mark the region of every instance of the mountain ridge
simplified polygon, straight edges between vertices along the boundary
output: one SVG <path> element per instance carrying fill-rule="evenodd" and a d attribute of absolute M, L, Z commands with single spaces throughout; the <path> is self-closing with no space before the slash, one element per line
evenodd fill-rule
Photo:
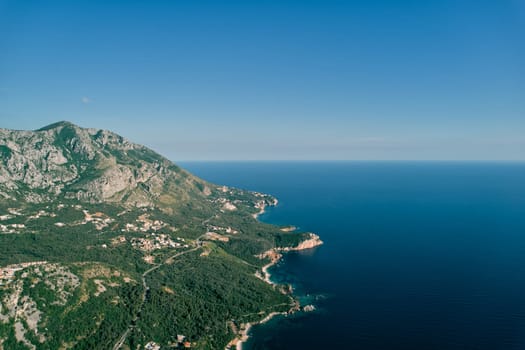
<path fill-rule="evenodd" d="M 25 200 L 32 202 L 41 202 L 50 199 L 50 195 L 74 197 L 82 201 L 88 200 L 93 202 L 116 201 L 130 205 L 143 206 L 153 205 L 162 195 L 164 202 L 172 203 L 185 200 L 174 188 L 169 189 L 163 188 L 162 184 L 174 180 L 188 192 L 205 197 L 211 190 L 208 183 L 190 174 L 159 154 L 144 146 L 133 143 L 123 137 L 108 130 L 88 128 L 82 128 L 70 122 L 61 121 L 33 131 L 0 129 L 0 144 L 3 166 L 0 170 L 0 195 L 7 199 L 13 194 L 17 196 L 25 196 Z M 23 189 L 26 185 L 29 189 L 30 195 Z M 39 195 L 35 195 L 35 190 L 40 191 Z"/>
<path fill-rule="evenodd" d="M 297 232 L 258 221 L 257 217 L 269 205 L 277 205 L 277 200 L 271 195 L 211 184 L 191 174 L 157 153 L 107 130 L 82 128 L 68 122 L 58 122 L 34 131 L 0 130 L 0 297 L 0 350 L 104 349 L 183 348 L 189 343 L 195 349 L 216 349 L 237 344 L 251 324 L 281 313 L 297 312 L 300 303 L 292 297 L 290 286 L 269 284 L 267 269 L 282 252 L 309 248 L 323 243 L 312 233 Z"/>

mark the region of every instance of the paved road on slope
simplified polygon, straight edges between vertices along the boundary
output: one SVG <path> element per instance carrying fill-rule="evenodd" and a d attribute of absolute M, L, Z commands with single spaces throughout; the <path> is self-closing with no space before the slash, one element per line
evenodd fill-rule
<path fill-rule="evenodd" d="M 131 323 L 113 347 L 113 350 L 118 350 L 124 343 L 131 330 L 135 327 L 134 324 L 138 320 L 140 312 L 141 312 L 145 302 L 147 293 L 149 290 L 149 286 L 147 285 L 146 276 L 157 269 L 166 264 L 168 260 L 172 261 L 176 258 L 188 253 L 195 251 L 202 247 L 198 246 L 197 247 L 175 254 L 167 259 L 162 263 L 158 264 L 144 272 L 142 275 L 142 279 L 143 289 L 141 300 L 141 304 L 138 310 Z M 197 243 L 199 243 L 200 236 L 197 240 Z"/>
<path fill-rule="evenodd" d="M 149 290 L 149 286 L 147 285 L 146 276 L 159 268 L 169 262 L 171 263 L 175 259 L 183 255 L 197 250 L 201 248 L 201 238 L 206 234 L 203 234 L 196 239 L 195 242 L 197 246 L 189 250 L 177 253 L 164 260 L 162 263 L 158 264 L 147 270 L 142 274 L 142 280 L 143 290 L 141 300 L 141 304 L 131 322 L 128 326 L 125 332 L 120 336 L 118 340 L 115 344 L 112 349 L 117 350 L 121 348 L 128 336 L 131 331 L 135 326 L 135 324 L 138 319 L 143 307 L 146 300 L 147 293 Z M 213 215 L 213 216 L 203 221 L 202 224 L 204 226 L 213 218 L 217 215 Z"/>

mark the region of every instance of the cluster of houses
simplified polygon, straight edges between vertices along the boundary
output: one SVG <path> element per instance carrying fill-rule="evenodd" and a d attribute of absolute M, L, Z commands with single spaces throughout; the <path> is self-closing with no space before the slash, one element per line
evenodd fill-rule
<path fill-rule="evenodd" d="M 161 346 L 156 343 L 152 341 L 148 342 L 145 346 L 145 349 L 148 350 L 160 350 Z"/>
<path fill-rule="evenodd" d="M 137 224 L 129 223 L 126 224 L 125 228 L 122 229 L 122 231 L 127 232 L 142 232 L 157 231 L 167 226 L 167 224 L 160 220 L 150 220 L 147 214 L 144 214 L 139 216 L 136 220 Z"/>
<path fill-rule="evenodd" d="M 8 212 L 13 215 L 18 216 L 22 215 L 22 212 L 21 214 L 20 209 L 14 208 L 8 208 Z"/>
<path fill-rule="evenodd" d="M 208 225 L 208 230 L 211 231 L 223 231 L 227 233 L 228 234 L 237 234 L 238 232 L 238 231 L 233 229 L 230 227 L 223 227 L 211 225 Z"/>
<path fill-rule="evenodd" d="M 23 229 L 26 227 L 25 224 L 10 224 L 6 225 L 0 224 L 0 232 L 5 233 L 17 233 L 19 229 Z"/>
<path fill-rule="evenodd" d="M 186 336 L 182 335 L 177 335 L 177 339 L 176 341 L 169 344 L 169 347 L 174 348 L 183 348 L 187 349 L 191 348 L 192 345 L 190 341 L 186 340 Z M 150 341 L 145 345 L 145 349 L 148 350 L 160 350 L 161 346 L 155 342 L 154 341 Z"/>
<path fill-rule="evenodd" d="M 219 190 L 220 191 L 224 193 L 230 192 L 228 193 L 232 194 L 233 192 L 232 190 L 231 192 L 227 186 L 222 186 L 218 188 Z"/>
<path fill-rule="evenodd" d="M 143 238 L 139 237 L 131 238 L 131 243 L 134 248 L 147 252 L 160 249 L 167 248 L 178 248 L 183 247 L 187 248 L 189 245 L 173 241 L 170 236 L 166 234 L 151 234 L 150 237 L 152 238 Z M 177 239 L 182 241 L 182 237 Z"/>
<path fill-rule="evenodd" d="M 54 213 L 51 213 L 43 210 L 39 210 L 38 212 L 34 214 L 27 217 L 27 219 L 38 219 L 38 218 L 47 216 L 48 217 L 54 217 L 58 216 Z"/>
<path fill-rule="evenodd" d="M 72 205 L 71 207 L 77 210 L 81 210 L 84 212 L 84 220 L 75 222 L 74 225 L 83 225 L 91 222 L 96 228 L 97 230 L 101 230 L 107 227 L 116 220 L 109 217 L 105 214 L 101 212 L 97 212 L 92 214 L 87 210 L 82 210 L 81 205 Z M 13 223 L 9 224 L 0 224 L 0 233 L 16 233 L 21 229 L 25 229 L 27 225 L 20 223 Z M 39 211 L 27 217 L 28 220 L 35 220 L 44 217 L 57 217 L 56 213 L 51 212 L 44 210 L 39 210 Z M 13 208 L 8 209 L 9 214 L 0 215 L 0 221 L 10 220 L 18 216 L 23 215 L 19 209 Z M 63 227 L 67 225 L 62 222 L 56 222 L 54 225 L 58 227 Z M 59 204 L 57 207 L 58 210 L 65 208 L 65 204 Z"/>
<path fill-rule="evenodd" d="M 10 220 L 10 219 L 14 218 L 14 216 L 10 214 L 5 214 L 7 215 L 0 215 L 0 221 Z"/>
<path fill-rule="evenodd" d="M 255 208 L 258 209 L 262 210 L 266 208 L 266 202 L 264 201 L 257 201 L 254 205 Z"/>
<path fill-rule="evenodd" d="M 226 210 L 227 211 L 233 211 L 237 209 L 237 207 L 231 202 L 228 199 L 224 198 L 217 198 L 217 199 L 210 201 L 217 203 L 222 204 L 222 211 Z"/>
<path fill-rule="evenodd" d="M 26 227 L 25 224 L 17 223 L 14 223 L 10 224 L 0 224 L 0 232 L 3 233 L 17 233 L 19 229 L 23 229 Z M 16 216 L 22 215 L 21 214 L 18 210 L 18 209 L 13 208 L 9 208 L 8 210 L 9 214 L 0 215 L 0 221 L 4 221 L 12 219 Z"/>

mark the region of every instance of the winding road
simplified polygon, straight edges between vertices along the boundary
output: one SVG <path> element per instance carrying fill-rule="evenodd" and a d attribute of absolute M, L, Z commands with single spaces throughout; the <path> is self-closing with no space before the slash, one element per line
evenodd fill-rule
<path fill-rule="evenodd" d="M 162 262 L 147 270 L 142 274 L 142 281 L 143 289 L 140 306 L 137 312 L 133 318 L 130 324 L 124 333 L 120 336 L 118 340 L 113 347 L 113 350 L 117 350 L 121 348 L 130 332 L 135 326 L 137 320 L 146 300 L 146 296 L 150 286 L 147 285 L 146 276 L 150 273 L 154 271 L 167 263 L 167 261 L 172 261 L 176 258 L 188 253 L 195 251 L 201 248 L 199 244 L 201 236 L 195 241 L 199 246 L 173 255 Z"/>
<path fill-rule="evenodd" d="M 197 250 L 201 248 L 201 238 L 206 234 L 203 234 L 195 240 L 196 247 L 182 252 L 179 252 L 171 256 L 166 259 L 161 263 L 157 264 L 144 272 L 142 275 L 142 280 L 143 290 L 142 294 L 140 307 L 138 309 L 131 322 L 126 329 L 119 338 L 115 344 L 112 349 L 116 350 L 120 349 L 126 340 L 129 334 L 135 326 L 143 307 L 146 300 L 147 294 L 149 290 L 149 286 L 147 285 L 146 276 L 152 272 L 156 270 L 162 266 L 168 263 L 172 263 L 175 259 L 185 254 L 190 253 Z M 203 221 L 202 224 L 204 227 L 215 215 Z"/>

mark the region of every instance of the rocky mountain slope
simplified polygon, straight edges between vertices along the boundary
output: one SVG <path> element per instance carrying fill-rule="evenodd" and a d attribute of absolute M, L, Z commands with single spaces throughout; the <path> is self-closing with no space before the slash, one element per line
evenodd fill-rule
<path fill-rule="evenodd" d="M 205 182 L 191 175 L 163 157 L 143 146 L 135 144 L 116 134 L 106 130 L 86 129 L 67 122 L 59 122 L 35 131 L 19 131 L 0 129 L 0 196 L 7 198 L 16 198 L 35 203 L 47 201 L 58 197 L 75 198 L 80 201 L 99 202 L 116 202 L 133 206 L 148 206 L 156 204 L 176 204 L 188 200 L 189 196 L 208 196 L 211 190 Z"/>
<path fill-rule="evenodd" d="M 276 199 L 269 195 L 211 184 L 192 175 L 146 147 L 135 144 L 109 131 L 82 128 L 67 122 L 60 122 L 35 131 L 0 130 L 0 350 L 37 349 L 171 349 L 175 348 L 218 349 L 234 344 L 250 324 L 278 313 L 300 310 L 298 302 L 290 295 L 290 287 L 268 284 L 267 267 L 284 251 L 310 248 L 322 243 L 316 235 L 296 232 L 257 221 L 257 217 L 267 206 L 276 204 Z"/>

